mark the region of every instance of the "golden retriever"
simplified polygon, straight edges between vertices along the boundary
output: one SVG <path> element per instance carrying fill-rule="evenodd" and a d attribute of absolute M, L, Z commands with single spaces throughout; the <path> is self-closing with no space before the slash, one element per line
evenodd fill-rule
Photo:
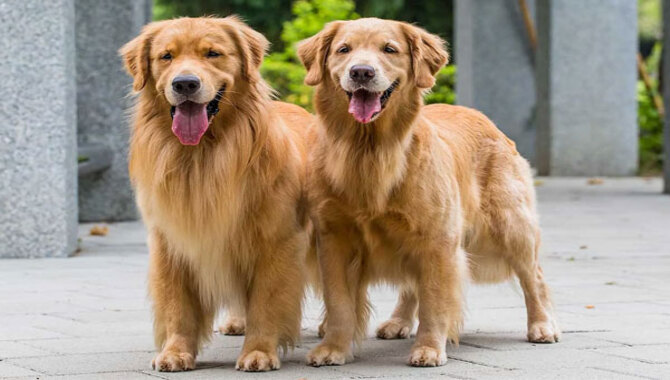
<path fill-rule="evenodd" d="M 304 187 L 307 158 L 302 129 L 311 122 L 312 116 L 297 106 L 271 101 L 271 91 L 258 72 L 268 44 L 267 40 L 235 17 L 222 18 L 183 18 L 152 23 L 120 50 L 127 70 L 134 79 L 133 89 L 139 93 L 134 111 L 129 167 L 139 207 L 149 232 L 150 259 L 149 288 L 153 303 L 155 339 L 159 352 L 151 364 L 159 371 L 193 370 L 198 349 L 210 336 L 215 313 L 222 305 L 231 309 L 232 319 L 223 330 L 234 333 L 246 332 L 246 337 L 235 367 L 245 371 L 264 371 L 279 368 L 278 347 L 292 346 L 299 336 L 305 277 L 304 262 L 309 240 L 306 225 Z"/>
<path fill-rule="evenodd" d="M 324 340 L 308 354 L 307 362 L 314 366 L 342 364 L 351 357 L 351 343 L 365 335 L 368 313 L 367 286 L 382 281 L 400 286 L 400 298 L 390 319 L 377 328 L 377 336 L 383 339 L 408 338 L 418 314 L 419 325 L 408 363 L 413 366 L 437 366 L 445 364 L 447 340 L 457 342 L 463 319 L 463 289 L 468 276 L 479 282 L 503 281 L 516 274 L 523 288 L 528 314 L 528 339 L 533 342 L 555 342 L 560 338 L 548 290 L 538 260 L 540 236 L 533 184 L 528 163 L 517 152 L 514 144 L 482 114 L 469 108 L 442 104 L 423 106 L 422 95 L 434 85 L 434 74 L 449 61 L 442 39 L 407 23 L 370 18 L 329 23 L 321 32 L 299 44 L 298 54 L 308 71 L 304 83 L 316 86 L 314 100 L 318 121 L 318 133 L 310 153 L 309 200 L 316 231 L 327 315 Z"/>

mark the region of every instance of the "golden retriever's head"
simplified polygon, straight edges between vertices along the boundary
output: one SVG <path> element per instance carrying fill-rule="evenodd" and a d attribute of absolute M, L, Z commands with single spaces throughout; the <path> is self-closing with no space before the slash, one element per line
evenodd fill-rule
<path fill-rule="evenodd" d="M 197 145 L 218 111 L 219 102 L 230 92 L 245 93 L 248 86 L 260 80 L 259 67 L 268 46 L 267 39 L 234 16 L 225 18 L 182 18 L 152 23 L 144 27 L 140 35 L 121 48 L 120 53 L 123 57 L 126 69 L 134 79 L 133 87 L 134 91 L 147 91 L 157 97 L 162 98 L 169 104 L 164 112 L 170 112 L 173 118 L 172 130 L 183 145 Z"/>
<path fill-rule="evenodd" d="M 337 21 L 327 24 L 320 33 L 302 42 L 298 48 L 298 55 L 308 72 L 304 82 L 309 85 L 317 85 L 325 81 L 331 81 L 335 88 L 340 88 L 342 93 L 349 97 L 349 111 L 359 123 L 368 123 L 376 119 L 389 104 L 395 102 L 393 94 L 400 91 L 406 93 L 405 100 L 411 93 L 420 94 L 434 85 L 436 72 L 448 62 L 448 54 L 440 38 L 408 23 L 372 18 L 366 18 L 352 21 Z"/>

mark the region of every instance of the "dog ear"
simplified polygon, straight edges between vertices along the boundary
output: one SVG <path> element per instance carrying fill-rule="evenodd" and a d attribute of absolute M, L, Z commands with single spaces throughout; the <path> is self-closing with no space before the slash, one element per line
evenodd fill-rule
<path fill-rule="evenodd" d="M 307 70 L 307 74 L 304 81 L 308 86 L 314 86 L 320 83 L 324 78 L 326 71 L 326 63 L 332 41 L 343 22 L 341 21 L 335 21 L 329 23 L 317 34 L 300 42 L 297 48 L 297 55 Z"/>
<path fill-rule="evenodd" d="M 157 31 L 159 23 L 150 23 L 144 27 L 138 36 L 123 46 L 119 51 L 119 53 L 123 59 L 125 69 L 133 78 L 133 90 L 137 92 L 143 89 L 150 75 L 150 58 L 151 40 Z"/>
<path fill-rule="evenodd" d="M 225 23 L 225 28 L 230 35 L 234 40 L 240 54 L 242 62 L 242 73 L 246 79 L 253 83 L 260 79 L 259 70 L 270 44 L 266 37 L 261 34 L 250 27 L 237 16 L 233 15 L 222 19 Z"/>
<path fill-rule="evenodd" d="M 402 23 L 402 27 L 406 36 L 411 51 L 412 69 L 415 79 L 417 87 L 422 88 L 432 88 L 435 83 L 435 75 L 442 67 L 448 63 L 449 55 L 445 47 L 446 42 L 436 35 L 429 33 L 418 27 L 406 23 Z"/>

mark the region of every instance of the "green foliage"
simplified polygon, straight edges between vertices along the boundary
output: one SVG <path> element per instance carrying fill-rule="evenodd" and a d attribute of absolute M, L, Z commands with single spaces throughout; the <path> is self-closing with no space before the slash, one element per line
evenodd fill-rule
<path fill-rule="evenodd" d="M 217 15 L 223 17 L 233 14 L 239 15 L 252 27 L 262 32 L 273 44 L 282 48 L 280 37 L 283 21 L 291 18 L 291 8 L 292 0 L 154 0 L 154 20 L 161 20 L 184 16 L 198 17 L 205 15 Z"/>
<path fill-rule="evenodd" d="M 432 33 L 437 34 L 449 41 L 450 41 L 453 34 L 454 4 L 454 0 L 356 0 L 356 11 L 364 17 L 375 17 L 399 20 L 417 24 Z"/>
<path fill-rule="evenodd" d="M 355 5 L 353 1 L 349 0 L 299 0 L 294 3 L 292 11 L 294 18 L 283 23 L 283 30 L 281 34 L 281 39 L 287 47 L 287 53 L 292 53 L 297 42 L 314 35 L 320 31 L 326 23 L 335 20 L 348 20 L 360 18 L 354 11 Z"/>
<path fill-rule="evenodd" d="M 661 0 L 638 0 L 638 26 L 640 37 L 644 39 L 655 39 L 660 38 L 662 26 L 661 18 L 662 10 Z"/>
<path fill-rule="evenodd" d="M 436 83 L 431 92 L 427 93 L 424 98 L 426 104 L 439 103 L 455 104 L 456 100 L 455 88 L 456 82 L 456 65 L 450 65 L 441 69 L 437 74 L 436 79 Z"/>
<path fill-rule="evenodd" d="M 276 59 L 279 55 L 274 54 L 266 58 L 261 68 L 261 72 L 264 78 L 277 93 L 280 99 L 284 101 L 296 104 L 308 110 L 312 110 L 311 104 L 312 88 L 304 84 L 303 81 L 306 74 L 305 70 L 302 65 L 292 62 L 288 62 L 281 59 Z"/>
<path fill-rule="evenodd" d="M 321 6 L 312 1 L 303 1 L 303 11 L 292 8 L 293 0 L 154 0 L 154 20 L 160 20 L 183 16 L 219 15 L 223 17 L 232 14 L 237 14 L 243 17 L 251 26 L 265 35 L 273 45 L 275 51 L 284 51 L 284 39 L 281 35 L 285 22 L 295 16 L 295 12 L 301 12 L 304 25 L 294 25 L 304 31 L 310 31 L 310 35 L 316 32 L 313 27 L 318 24 L 311 21 L 319 21 L 320 15 L 309 16 L 309 7 L 314 5 L 316 11 L 325 9 L 334 14 L 344 7 L 347 12 L 355 11 L 364 17 L 376 17 L 400 20 L 419 24 L 430 32 L 438 34 L 449 41 L 452 35 L 453 23 L 453 0 L 367 0 L 345 1 L 326 1 Z M 339 19 L 345 19 L 350 18 L 342 14 L 334 16 Z M 659 1 L 657 0 L 640 0 L 644 1 Z"/>
<path fill-rule="evenodd" d="M 296 56 L 295 51 L 298 42 L 315 34 L 322 29 L 325 24 L 334 20 L 343 20 L 359 18 L 354 11 L 355 6 L 352 0 L 299 0 L 294 3 L 292 10 L 294 16 L 292 20 L 284 22 L 281 38 L 285 50 L 270 54 L 265 60 L 261 68 L 262 75 L 277 92 L 280 98 L 285 101 L 297 104 L 311 111 L 312 88 L 303 83 L 306 72 Z"/>
<path fill-rule="evenodd" d="M 654 106 L 653 101 L 641 80 L 638 84 L 638 121 L 640 130 L 639 143 L 639 168 L 641 174 L 656 174 L 661 171 L 663 162 L 663 123 L 657 111 Z"/>
<path fill-rule="evenodd" d="M 652 96 L 647 89 L 642 81 L 638 81 L 637 88 L 638 112 L 639 136 L 639 169 L 641 174 L 658 174 L 662 170 L 663 162 L 663 121 L 655 107 Z M 661 46 L 658 42 L 652 51 L 652 53 L 646 61 L 652 82 L 653 91 L 655 94 L 658 90 L 658 81 L 654 73 L 658 72 L 659 63 L 661 54 Z"/>

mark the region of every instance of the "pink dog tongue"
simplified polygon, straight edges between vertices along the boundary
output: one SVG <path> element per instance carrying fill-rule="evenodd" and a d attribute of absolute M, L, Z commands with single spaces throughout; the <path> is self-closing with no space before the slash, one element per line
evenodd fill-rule
<path fill-rule="evenodd" d="M 206 108 L 206 104 L 199 104 L 188 101 L 176 106 L 172 124 L 172 131 L 179 139 L 183 145 L 197 145 L 207 129 L 209 124 L 207 112 Z"/>
<path fill-rule="evenodd" d="M 375 93 L 362 90 L 358 90 L 352 94 L 350 101 L 348 112 L 353 115 L 356 120 L 361 123 L 366 123 L 370 122 L 374 114 L 381 111 L 380 94 Z"/>

